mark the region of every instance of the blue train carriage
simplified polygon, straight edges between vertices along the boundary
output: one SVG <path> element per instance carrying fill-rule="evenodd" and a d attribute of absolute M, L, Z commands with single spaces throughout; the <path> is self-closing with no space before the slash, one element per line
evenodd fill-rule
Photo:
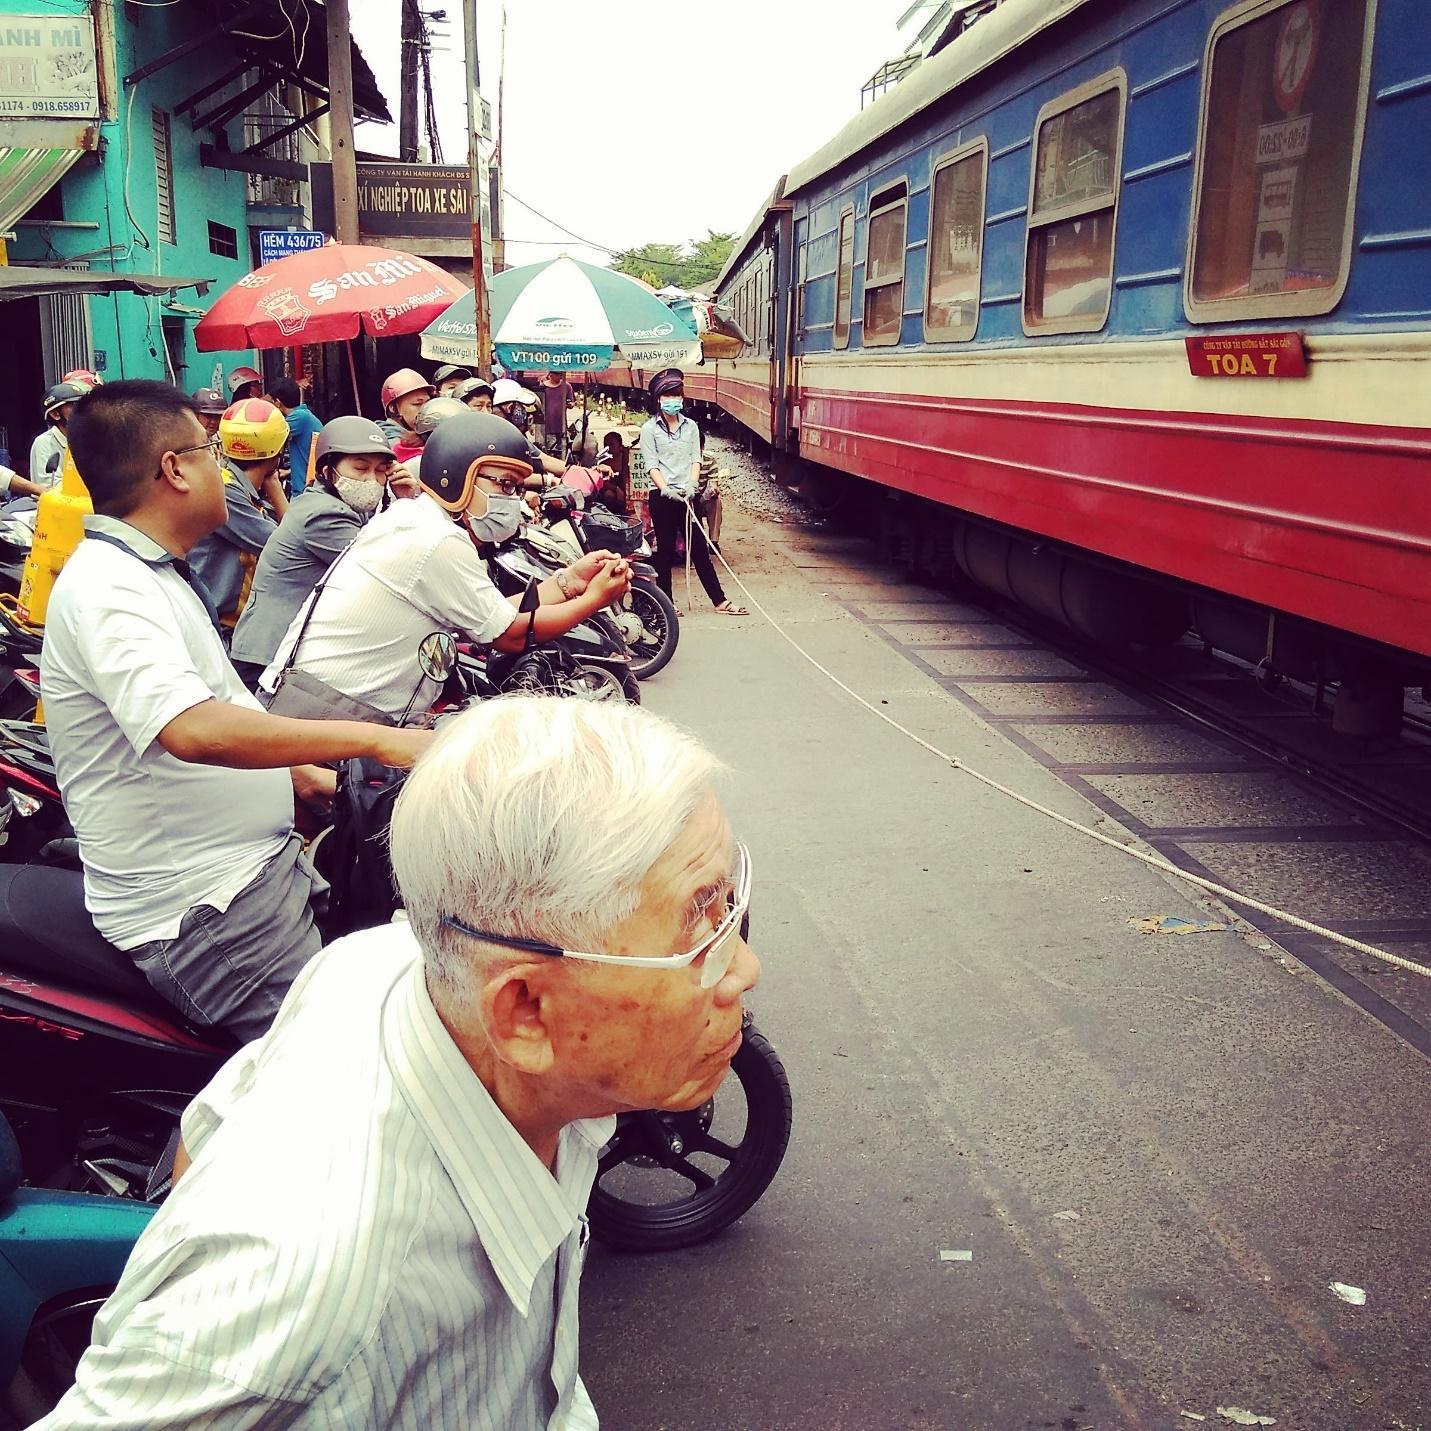
<path fill-rule="evenodd" d="M 1220 646 L 1383 686 L 1419 678 L 1431 653 L 1431 333 L 1431 29 L 1424 0 L 1004 0 L 778 183 L 719 277 L 719 292 L 758 340 L 737 361 L 716 364 L 717 401 L 778 450 L 930 500 L 922 525 L 939 529 L 936 546 L 967 573 L 1113 639 L 1157 639 L 1195 624 Z M 1044 538 L 1041 568 L 1024 533 Z"/>

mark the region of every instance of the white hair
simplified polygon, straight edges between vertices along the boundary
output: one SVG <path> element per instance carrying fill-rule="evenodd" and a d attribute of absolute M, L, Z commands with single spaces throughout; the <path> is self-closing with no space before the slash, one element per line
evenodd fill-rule
<path fill-rule="evenodd" d="M 484 950 L 441 921 L 452 916 L 475 928 L 581 949 L 600 950 L 603 935 L 634 912 L 643 878 L 705 800 L 719 762 L 691 737 L 650 712 L 619 702 L 515 695 L 485 702 L 449 722 L 416 765 L 397 801 L 391 827 L 391 859 L 410 923 L 421 946 L 435 999 L 451 1010 L 466 1006 Z"/>

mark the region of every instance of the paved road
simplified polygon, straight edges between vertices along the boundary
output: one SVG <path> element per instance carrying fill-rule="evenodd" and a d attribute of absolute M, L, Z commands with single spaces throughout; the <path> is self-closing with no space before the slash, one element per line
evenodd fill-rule
<path fill-rule="evenodd" d="M 796 1098 L 795 1131 L 781 1178 L 749 1217 L 713 1245 L 659 1258 L 592 1253 L 585 1281 L 583 1373 L 610 1428 L 1190 1427 L 1185 1410 L 1222 1427 L 1218 1406 L 1247 1408 L 1287 1428 L 1431 1428 L 1431 1279 L 1427 1278 L 1426 1061 L 1325 986 L 1233 933 L 1162 939 L 1134 933 L 1130 918 L 1207 912 L 1161 876 L 1008 803 L 890 733 L 805 667 L 761 620 L 724 621 L 698 610 L 671 669 L 646 688 L 647 705 L 695 729 L 730 766 L 726 802 L 757 860 L 756 941 L 767 971 L 752 1006 L 786 1061 Z M 839 541 L 737 519 L 727 525 L 727 552 L 801 642 L 900 720 L 1058 809 L 1093 820 L 1098 813 L 966 713 L 876 636 L 820 598 L 841 575 Z M 1328 1288 L 1333 1279 L 1367 1289 L 1365 1307 L 1346 1306 Z M 972 1252 L 969 1262 L 941 1262 L 941 1249 Z"/>

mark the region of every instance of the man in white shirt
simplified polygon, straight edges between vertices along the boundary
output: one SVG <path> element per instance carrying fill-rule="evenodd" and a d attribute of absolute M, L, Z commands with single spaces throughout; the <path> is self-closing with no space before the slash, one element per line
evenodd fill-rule
<path fill-rule="evenodd" d="M 101 933 L 131 957 L 157 991 L 194 1022 L 222 1026 L 241 1039 L 255 1038 L 269 1023 L 290 983 L 320 944 L 309 901 L 323 889 L 293 833 L 294 794 L 331 794 L 333 775 L 308 764 L 362 754 L 395 765 L 409 765 L 431 736 L 362 723 L 288 720 L 268 715 L 240 684 L 216 630 L 211 599 L 183 560 L 196 541 L 226 520 L 222 473 L 191 398 L 163 383 L 132 381 L 104 385 L 76 405 L 70 433 L 73 455 L 95 505 L 85 539 L 65 564 L 51 597 L 40 667 L 48 730 L 58 779 L 85 865 L 85 901 Z"/>
<path fill-rule="evenodd" d="M 65 450 L 67 446 L 67 424 L 75 405 L 89 389 L 79 384 L 65 381 L 52 386 L 46 391 L 43 408 L 46 427 L 32 442 L 29 461 L 29 481 L 42 490 L 58 486 L 61 480 Z"/>
<path fill-rule="evenodd" d="M 651 714 L 622 704 L 525 697 L 484 703 L 451 722 L 408 780 L 392 822 L 392 856 L 410 922 L 362 932 L 331 945 L 297 981 L 268 1035 L 233 1058 L 184 1115 L 183 1136 L 193 1162 L 136 1245 L 119 1286 L 99 1314 L 74 1387 L 40 1429 L 130 1431 L 161 1426 L 379 1428 L 389 1431 L 593 1431 L 598 1420 L 578 1373 L 578 1284 L 587 1241 L 585 1206 L 615 1112 L 698 1107 L 715 1094 L 741 1041 L 742 1000 L 760 972 L 739 931 L 750 897 L 749 865 L 709 784 L 716 762 L 688 736 Z"/>
<path fill-rule="evenodd" d="M 423 674 L 417 654 L 425 638 L 437 630 L 505 650 L 523 650 L 529 622 L 536 641 L 552 640 L 626 592 L 630 566 L 607 551 L 589 553 L 537 588 L 541 603 L 534 613 L 518 614 L 519 598 L 502 596 L 492 583 L 475 544 L 504 540 L 518 530 L 522 485 L 532 472 L 525 439 L 495 413 L 463 412 L 444 420 L 428 438 L 418 476 L 423 493 L 372 518 L 295 617 L 277 653 L 260 680 L 260 689 L 271 696 L 291 666 L 395 718 L 426 709 L 440 688 Z"/>

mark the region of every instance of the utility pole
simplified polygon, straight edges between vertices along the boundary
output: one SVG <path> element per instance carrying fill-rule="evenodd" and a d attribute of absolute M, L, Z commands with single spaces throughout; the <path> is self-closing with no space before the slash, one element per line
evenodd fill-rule
<path fill-rule="evenodd" d="M 422 41 L 422 25 L 417 0 L 401 0 L 400 100 L 399 133 L 400 161 L 406 163 L 415 163 L 418 155 L 418 96 L 419 46 Z"/>
<path fill-rule="evenodd" d="M 504 3 L 501 13 L 501 48 L 499 62 L 497 112 L 494 145 L 488 166 L 490 229 L 493 273 L 503 272 L 508 266 L 505 259 L 504 216 L 501 175 L 504 110 L 505 54 L 506 36 L 506 9 Z"/>
<path fill-rule="evenodd" d="M 482 173 L 479 139 L 481 124 L 480 73 L 478 55 L 476 0 L 463 0 L 464 40 L 467 83 L 468 129 L 471 214 L 472 260 L 478 367 L 490 373 L 492 350 L 488 297 L 483 264 L 483 238 L 481 217 Z"/>
<path fill-rule="evenodd" d="M 353 133 L 353 97 L 351 66 L 351 45 L 348 0 L 327 0 L 326 6 L 330 109 L 330 132 L 335 238 L 341 244 L 358 244 L 359 236 L 356 164 Z"/>

